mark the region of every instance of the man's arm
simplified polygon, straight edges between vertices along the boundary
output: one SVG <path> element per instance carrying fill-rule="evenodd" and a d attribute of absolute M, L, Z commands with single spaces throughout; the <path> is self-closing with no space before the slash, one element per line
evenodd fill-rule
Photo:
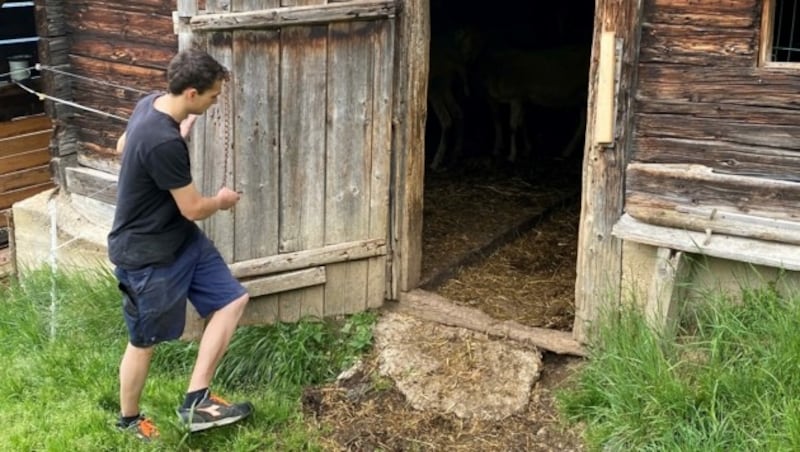
<path fill-rule="evenodd" d="M 119 155 L 120 154 L 122 153 L 125 145 L 126 139 L 126 132 L 123 132 L 123 133 L 118 139 L 116 146 L 116 151 Z"/>
<path fill-rule="evenodd" d="M 183 187 L 170 190 L 173 197 L 182 215 L 186 218 L 192 221 L 198 221 L 209 217 L 219 210 L 226 210 L 232 207 L 239 201 L 240 194 L 226 187 L 221 188 L 214 197 L 206 197 L 202 196 L 193 182 Z"/>

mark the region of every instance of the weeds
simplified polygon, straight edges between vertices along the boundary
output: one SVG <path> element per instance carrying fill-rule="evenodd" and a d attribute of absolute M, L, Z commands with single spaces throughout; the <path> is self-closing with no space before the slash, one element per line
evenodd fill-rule
<path fill-rule="evenodd" d="M 111 272 L 53 274 L 48 270 L 33 271 L 22 281 L 13 281 L 0 292 L 0 356 L 4 356 L 3 375 L 0 381 L 0 450 L 293 450 L 318 450 L 316 433 L 305 426 L 298 402 L 302 386 L 326 382 L 371 346 L 371 327 L 377 318 L 373 313 L 362 313 L 336 322 L 305 320 L 295 325 L 278 324 L 273 326 L 240 328 L 234 336 L 214 381 L 215 389 L 232 399 L 249 399 L 257 406 L 254 416 L 242 424 L 192 435 L 187 434 L 177 420 L 175 409 L 182 399 L 197 349 L 194 343 L 174 342 L 158 345 L 142 400 L 142 410 L 159 424 L 163 439 L 157 444 L 149 445 L 117 432 L 113 426 L 118 414 L 118 366 L 127 337 L 120 309 L 120 297 Z"/>

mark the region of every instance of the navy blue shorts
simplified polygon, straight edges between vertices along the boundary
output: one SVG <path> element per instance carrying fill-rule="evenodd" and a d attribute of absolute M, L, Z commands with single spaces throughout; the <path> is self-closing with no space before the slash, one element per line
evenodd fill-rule
<path fill-rule="evenodd" d="M 138 347 L 148 347 L 158 343 L 179 338 L 184 329 L 186 318 L 186 303 L 187 297 L 203 319 L 245 294 L 246 290 L 232 275 L 227 265 L 211 241 L 202 233 L 198 233 L 197 238 L 188 244 L 176 261 L 169 266 L 149 267 L 133 270 L 125 270 L 117 267 L 115 271 L 123 297 L 123 313 L 128 330 L 131 344 Z"/>

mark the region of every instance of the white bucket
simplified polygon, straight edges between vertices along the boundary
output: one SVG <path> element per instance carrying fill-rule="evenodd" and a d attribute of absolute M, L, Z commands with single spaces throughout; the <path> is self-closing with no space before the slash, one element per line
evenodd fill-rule
<path fill-rule="evenodd" d="M 8 58 L 9 71 L 10 77 L 12 82 L 18 82 L 29 78 L 31 74 L 29 67 L 31 55 L 15 55 Z"/>

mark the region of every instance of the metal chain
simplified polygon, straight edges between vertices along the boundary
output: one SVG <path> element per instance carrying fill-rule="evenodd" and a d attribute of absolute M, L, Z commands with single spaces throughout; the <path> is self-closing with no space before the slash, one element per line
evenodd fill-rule
<path fill-rule="evenodd" d="M 222 187 L 227 186 L 228 168 L 228 161 L 230 150 L 230 120 L 231 112 L 229 95 L 231 91 L 229 87 L 230 83 L 224 83 L 221 113 L 223 116 L 223 145 L 224 149 L 223 162 L 223 172 Z"/>

